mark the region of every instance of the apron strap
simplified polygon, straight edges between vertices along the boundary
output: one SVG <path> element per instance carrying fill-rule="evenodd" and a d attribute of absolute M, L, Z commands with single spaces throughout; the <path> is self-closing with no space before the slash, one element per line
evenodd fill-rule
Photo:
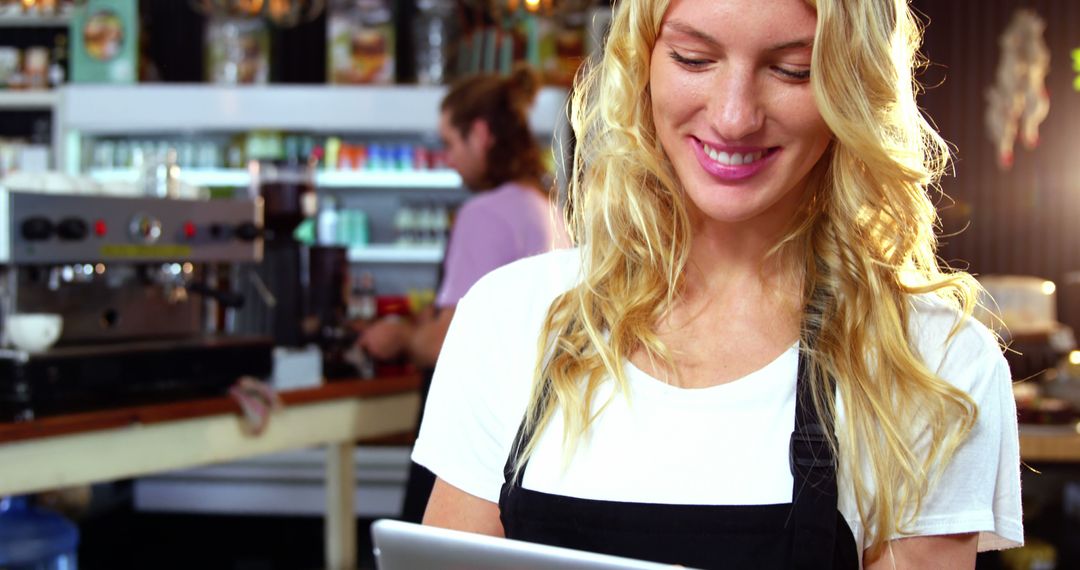
<path fill-rule="evenodd" d="M 527 465 L 527 461 L 520 469 L 515 478 L 514 469 L 528 442 L 532 437 L 537 422 L 544 412 L 543 408 L 536 410 L 532 423 L 528 422 L 528 414 L 524 415 L 513 439 L 508 457 L 503 469 L 504 481 L 500 494 L 500 504 L 504 504 L 507 496 L 514 487 L 521 484 Z M 542 401 L 546 402 L 550 389 L 550 379 L 546 379 L 541 394 Z"/>
<path fill-rule="evenodd" d="M 520 456 L 523 451 L 526 439 L 530 434 L 526 433 L 526 419 L 523 418 L 519 426 L 511 446 L 511 449 L 503 469 L 505 487 L 512 487 L 519 484 L 524 474 L 524 465 L 516 478 L 514 476 L 514 468 Z"/>
<path fill-rule="evenodd" d="M 794 480 L 792 506 L 789 522 L 792 527 L 792 568 L 812 570 L 834 567 L 838 512 L 837 505 L 836 458 L 829 443 L 834 423 L 831 415 L 819 418 L 814 409 L 809 378 L 807 347 L 800 347 L 796 392 L 795 428 L 790 438 L 789 461 Z M 834 382 L 830 376 L 826 381 L 826 390 L 833 390 Z"/>

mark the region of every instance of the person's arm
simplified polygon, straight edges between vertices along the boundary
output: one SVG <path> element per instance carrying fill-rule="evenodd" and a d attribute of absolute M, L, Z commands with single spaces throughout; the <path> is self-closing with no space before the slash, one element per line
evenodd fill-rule
<path fill-rule="evenodd" d="M 965 533 L 952 535 L 910 537 L 890 541 L 879 557 L 872 560 L 864 556 L 864 570 L 905 570 L 909 569 L 930 570 L 974 569 L 977 551 L 978 533 Z"/>
<path fill-rule="evenodd" d="M 429 368 L 435 365 L 444 342 L 456 308 L 451 306 L 440 309 L 434 317 L 418 321 L 413 332 L 409 346 L 410 356 L 415 364 L 424 368 Z"/>
<path fill-rule="evenodd" d="M 403 317 L 396 315 L 381 318 L 362 329 L 358 344 L 372 357 L 379 360 L 390 360 L 398 357 L 408 350 L 416 331 L 416 325 Z"/>
<path fill-rule="evenodd" d="M 405 354 L 417 365 L 423 367 L 433 367 L 441 350 L 454 313 L 454 307 L 446 307 L 437 312 L 421 314 L 413 321 L 397 316 L 385 317 L 363 329 L 358 343 L 373 357 L 380 360 L 390 360 Z"/>
<path fill-rule="evenodd" d="M 499 505 L 465 492 L 437 477 L 424 515 L 423 524 L 432 526 L 500 537 L 504 537 L 504 530 L 501 523 Z"/>

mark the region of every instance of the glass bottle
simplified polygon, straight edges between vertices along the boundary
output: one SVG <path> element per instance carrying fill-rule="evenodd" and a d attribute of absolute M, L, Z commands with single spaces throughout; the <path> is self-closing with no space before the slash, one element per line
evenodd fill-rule
<path fill-rule="evenodd" d="M 457 47 L 459 32 L 457 24 L 456 5 L 453 0 L 417 0 L 417 12 L 414 22 L 413 37 L 417 82 L 422 85 L 434 85 L 447 83 L 451 79 L 450 72 L 454 67 L 451 58 L 458 52 Z"/>

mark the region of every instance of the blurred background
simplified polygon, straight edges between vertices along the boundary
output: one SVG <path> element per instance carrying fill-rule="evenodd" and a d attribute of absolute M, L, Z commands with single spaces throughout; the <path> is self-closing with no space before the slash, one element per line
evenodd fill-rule
<path fill-rule="evenodd" d="M 276 378 L 275 390 L 310 389 L 339 380 L 371 381 L 415 373 L 406 361 L 374 362 L 350 351 L 356 338 L 348 322 L 419 313 L 432 303 L 456 210 L 470 195 L 447 162 L 437 131 L 438 106 L 448 82 L 475 72 L 505 73 L 522 60 L 539 69 L 544 84 L 530 123 L 560 187 L 565 179 L 561 166 L 573 146 L 563 110 L 575 71 L 602 43 L 612 3 L 577 0 L 0 0 L 0 186 L 4 187 L 3 289 L 6 347 L 20 313 L 60 314 L 64 320 L 53 350 L 26 360 L 0 358 L 3 421 L 10 425 L 111 407 L 220 396 L 239 374 Z M 921 106 L 954 148 L 954 171 L 940 183 L 941 259 L 975 274 L 992 294 L 1000 320 L 981 315 L 1007 342 L 1021 418 L 1028 548 L 979 559 L 979 568 L 1080 568 L 1080 357 L 1073 332 L 1080 324 L 1080 148 L 1080 5 L 1072 0 L 911 0 L 926 21 Z M 84 568 L 187 567 L 254 569 L 323 566 L 323 455 L 316 450 L 298 450 L 235 463 L 190 469 L 36 496 L 77 524 L 79 564 Z M 18 378 L 57 368 L 53 356 L 81 369 L 108 367 L 142 353 L 148 362 L 165 357 L 146 348 L 145 339 L 167 340 L 176 365 L 203 359 L 221 378 L 189 367 L 183 375 L 206 379 L 179 387 L 172 376 L 134 390 L 73 388 L 24 398 Z M 359 444 L 355 456 L 360 566 L 371 565 L 365 521 L 399 514 L 412 430 Z M 200 200 L 211 206 L 130 220 L 144 210 L 98 212 L 99 197 L 149 197 Z M 45 244 L 108 235 L 118 226 L 145 239 L 136 247 L 66 253 Z M 146 240 L 172 222 L 191 242 L 172 249 Z M 32 207 L 58 212 L 49 219 L 21 219 L 17 213 Z M 230 340 L 227 349 L 201 341 L 208 330 Z M 177 308 L 180 293 L 202 300 L 190 311 Z M 168 316 L 141 320 L 128 316 L 146 312 Z M 125 383 L 120 373 L 99 382 Z M 0 446 L 15 436 L 0 429 Z M 273 371 L 292 364 L 288 378 Z M 41 196 L 79 196 L 55 202 Z"/>

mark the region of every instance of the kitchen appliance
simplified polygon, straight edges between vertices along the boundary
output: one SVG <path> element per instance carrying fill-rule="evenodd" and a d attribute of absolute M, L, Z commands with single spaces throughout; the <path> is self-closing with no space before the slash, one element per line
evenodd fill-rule
<path fill-rule="evenodd" d="M 234 291 L 238 272 L 262 260 L 262 202 L 258 199 L 193 200 L 70 194 L 46 194 L 0 189 L 0 345 L 9 346 L 7 320 L 12 315 L 37 312 L 61 315 L 63 327 L 56 345 L 36 353 L 10 348 L 0 349 L 0 421 L 19 421 L 52 414 L 223 394 L 242 375 L 266 378 L 271 374 L 273 341 L 268 337 L 237 334 L 234 314 L 246 300 Z"/>
<path fill-rule="evenodd" d="M 345 359 L 345 353 L 355 344 L 356 334 L 346 326 L 346 298 L 348 279 L 348 259 L 345 247 L 326 245 L 307 245 L 293 235 L 298 225 L 315 215 L 318 199 L 315 189 L 313 163 L 263 160 L 254 168 L 256 188 L 265 205 L 265 233 L 263 262 L 254 270 L 241 275 L 240 289 L 253 301 L 237 314 L 239 330 L 272 336 L 276 346 L 294 348 L 317 345 L 323 354 L 323 373 L 326 378 L 358 377 L 359 371 Z"/>

